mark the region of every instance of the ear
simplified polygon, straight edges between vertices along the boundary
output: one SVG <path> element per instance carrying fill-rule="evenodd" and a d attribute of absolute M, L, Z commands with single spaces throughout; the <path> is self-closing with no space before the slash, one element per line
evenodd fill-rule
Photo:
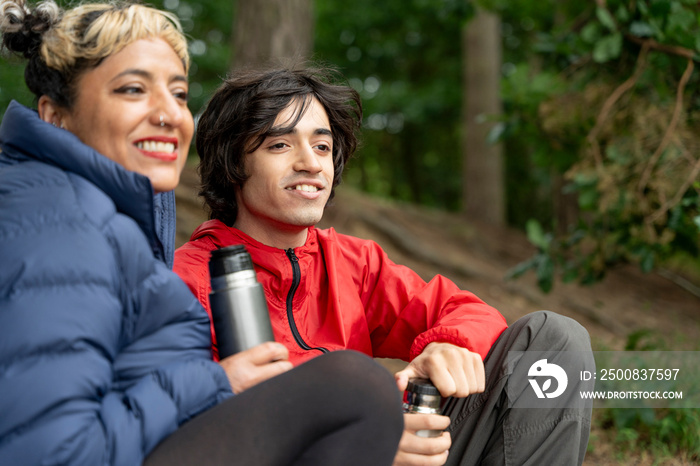
<path fill-rule="evenodd" d="M 41 119 L 46 122 L 55 125 L 53 126 L 64 128 L 63 121 L 65 110 L 59 107 L 52 99 L 45 95 L 43 95 L 39 98 L 38 105 L 38 112 Z"/>

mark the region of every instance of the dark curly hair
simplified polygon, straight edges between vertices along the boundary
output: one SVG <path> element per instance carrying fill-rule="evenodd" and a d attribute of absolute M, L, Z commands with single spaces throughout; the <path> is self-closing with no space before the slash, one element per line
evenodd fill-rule
<path fill-rule="evenodd" d="M 198 169 L 202 182 L 199 195 L 203 197 L 209 212 L 209 219 L 217 219 L 230 226 L 234 224 L 238 210 L 234 188 L 242 186 L 249 176 L 244 167 L 245 155 L 258 149 L 270 132 L 279 113 L 297 99 L 300 104 L 294 119 L 287 126 L 292 129 L 301 118 L 311 99 L 316 98 L 323 106 L 329 119 L 333 140 L 334 179 L 329 200 L 334 196 L 335 187 L 340 183 L 345 164 L 354 153 L 358 145 L 362 116 L 362 108 L 359 94 L 349 86 L 338 83 L 336 71 L 330 68 L 305 67 L 301 68 L 288 67 L 275 69 L 242 70 L 227 78 L 214 94 L 198 121 L 196 133 L 196 148 L 201 160 Z"/>

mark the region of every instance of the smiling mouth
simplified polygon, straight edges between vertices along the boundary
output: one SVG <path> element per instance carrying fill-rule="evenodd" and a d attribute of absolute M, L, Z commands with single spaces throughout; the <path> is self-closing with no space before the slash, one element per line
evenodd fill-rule
<path fill-rule="evenodd" d="M 176 148 L 175 144 L 171 142 L 152 141 L 146 140 L 148 141 L 140 141 L 136 143 L 136 147 L 141 150 L 148 152 L 153 152 L 170 153 L 174 152 Z"/>
<path fill-rule="evenodd" d="M 294 190 L 308 192 L 312 193 L 315 192 L 319 191 L 319 188 L 315 186 L 304 184 L 299 184 L 301 185 L 292 186 L 285 188 L 288 190 Z"/>

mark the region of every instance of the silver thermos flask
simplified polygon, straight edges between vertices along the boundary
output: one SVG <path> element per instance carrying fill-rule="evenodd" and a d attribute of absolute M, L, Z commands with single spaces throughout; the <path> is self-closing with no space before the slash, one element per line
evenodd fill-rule
<path fill-rule="evenodd" d="M 403 396 L 403 410 L 405 413 L 428 414 L 440 414 L 441 400 L 442 400 L 439 390 L 427 379 L 417 378 L 413 378 L 408 381 L 407 387 Z M 442 435 L 442 431 L 436 430 L 417 430 L 416 435 L 420 437 L 438 437 Z"/>
<path fill-rule="evenodd" d="M 234 245 L 212 251 L 209 264 L 211 286 L 210 303 L 219 356 L 220 359 L 268 341 L 274 341 L 264 290 L 259 282 L 249 254 L 243 245 Z"/>

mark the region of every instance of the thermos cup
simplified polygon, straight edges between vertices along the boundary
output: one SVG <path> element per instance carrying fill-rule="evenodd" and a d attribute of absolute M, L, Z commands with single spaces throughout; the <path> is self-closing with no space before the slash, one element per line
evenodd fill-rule
<path fill-rule="evenodd" d="M 212 251 L 209 264 L 211 286 L 210 303 L 219 356 L 221 359 L 267 341 L 274 341 L 266 300 L 262 286 L 258 281 L 250 256 L 244 245 L 234 245 Z"/>
<path fill-rule="evenodd" d="M 408 381 L 407 387 L 403 396 L 403 409 L 406 413 L 429 414 L 440 414 L 441 396 L 438 389 L 427 379 L 413 378 Z M 442 431 L 438 430 L 417 430 L 416 435 L 422 437 L 438 437 L 442 435 Z"/>

